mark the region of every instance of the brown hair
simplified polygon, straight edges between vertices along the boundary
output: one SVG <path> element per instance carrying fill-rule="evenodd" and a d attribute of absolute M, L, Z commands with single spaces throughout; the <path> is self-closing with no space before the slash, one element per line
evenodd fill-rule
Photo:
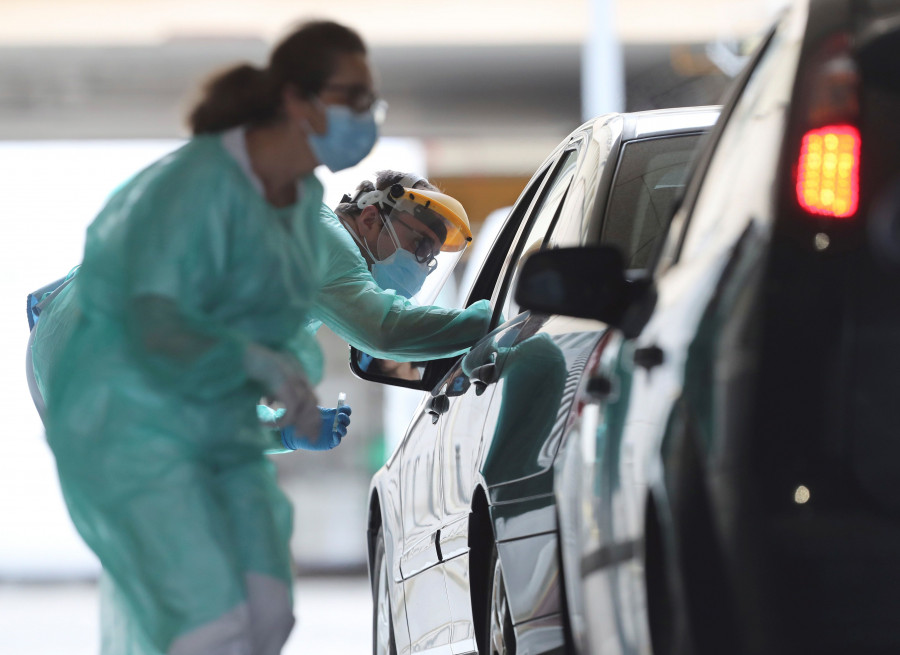
<path fill-rule="evenodd" d="M 305 22 L 275 47 L 266 68 L 259 68 L 249 64 L 240 64 L 211 77 L 204 85 L 201 99 L 189 113 L 188 123 L 193 134 L 214 133 L 245 124 L 262 124 L 275 120 L 280 113 L 283 89 L 287 85 L 294 85 L 303 96 L 317 95 L 336 68 L 338 56 L 345 54 L 366 54 L 365 44 L 356 32 L 340 24 L 328 21 Z"/>
<path fill-rule="evenodd" d="M 408 174 L 388 169 L 376 172 L 376 177 L 374 185 L 370 180 L 364 180 L 358 185 L 352 198 L 358 198 L 363 194 L 375 190 L 384 190 L 392 185 L 400 182 Z M 355 202 L 344 200 L 335 208 L 335 212 L 350 216 L 358 216 L 362 211 Z M 420 178 L 412 187 L 416 188 L 434 191 L 440 190 L 425 178 Z"/>

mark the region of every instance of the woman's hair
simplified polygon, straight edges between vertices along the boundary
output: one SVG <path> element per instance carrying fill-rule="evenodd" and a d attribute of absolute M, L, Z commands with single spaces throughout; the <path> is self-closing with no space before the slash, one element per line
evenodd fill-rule
<path fill-rule="evenodd" d="M 376 172 L 376 177 L 374 185 L 370 180 L 364 180 L 358 185 L 352 198 L 358 198 L 363 194 L 375 190 L 383 190 L 401 181 L 408 174 L 389 169 Z M 362 211 L 354 201 L 343 201 L 335 209 L 336 213 L 340 213 L 349 216 L 358 216 Z M 415 188 L 436 191 L 440 190 L 424 178 L 420 178 L 412 187 Z"/>
<path fill-rule="evenodd" d="M 279 116 L 285 85 L 293 85 L 304 97 L 317 95 L 336 68 L 338 57 L 345 54 L 366 54 L 366 47 L 360 36 L 351 29 L 330 21 L 305 22 L 273 49 L 267 68 L 259 68 L 249 64 L 241 64 L 214 75 L 205 83 L 201 97 L 189 114 L 188 123 L 193 134 L 214 133 L 245 124 L 260 124 L 272 121 Z"/>

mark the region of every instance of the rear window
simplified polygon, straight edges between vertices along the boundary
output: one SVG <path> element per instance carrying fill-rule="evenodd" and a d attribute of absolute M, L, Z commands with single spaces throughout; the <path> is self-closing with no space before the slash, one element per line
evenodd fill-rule
<path fill-rule="evenodd" d="M 700 134 L 646 139 L 627 143 L 621 154 L 608 204 L 605 221 L 601 234 L 601 242 L 616 246 L 624 253 L 628 269 L 640 269 L 647 267 L 654 252 L 656 243 L 665 232 L 675 204 L 686 183 L 691 161 L 701 136 Z"/>

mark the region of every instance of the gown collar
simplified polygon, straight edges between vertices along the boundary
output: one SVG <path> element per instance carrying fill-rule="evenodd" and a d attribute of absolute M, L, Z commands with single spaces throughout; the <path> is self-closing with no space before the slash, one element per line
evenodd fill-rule
<path fill-rule="evenodd" d="M 223 132 L 220 137 L 224 148 L 236 162 L 250 183 L 263 199 L 267 198 L 262 182 L 254 172 L 246 145 L 246 126 L 239 126 Z M 311 175 L 298 181 L 296 187 L 297 200 L 295 204 L 300 204 Z"/>
<path fill-rule="evenodd" d="M 245 137 L 246 131 L 244 126 L 239 126 L 226 131 L 222 133 L 221 138 L 223 146 L 227 152 L 231 155 L 256 191 L 265 198 L 264 188 L 261 181 L 252 170 L 251 162 L 249 156 L 246 146 L 246 141 Z"/>

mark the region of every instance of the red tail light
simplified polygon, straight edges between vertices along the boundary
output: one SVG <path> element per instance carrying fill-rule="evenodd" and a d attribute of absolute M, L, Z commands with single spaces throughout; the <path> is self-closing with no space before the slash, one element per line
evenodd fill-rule
<path fill-rule="evenodd" d="M 803 136 L 798 166 L 797 185 L 797 197 L 801 207 L 813 214 L 838 218 L 851 218 L 856 212 L 859 200 L 859 169 L 861 140 L 858 129 L 850 125 L 830 125 L 809 131 Z"/>

